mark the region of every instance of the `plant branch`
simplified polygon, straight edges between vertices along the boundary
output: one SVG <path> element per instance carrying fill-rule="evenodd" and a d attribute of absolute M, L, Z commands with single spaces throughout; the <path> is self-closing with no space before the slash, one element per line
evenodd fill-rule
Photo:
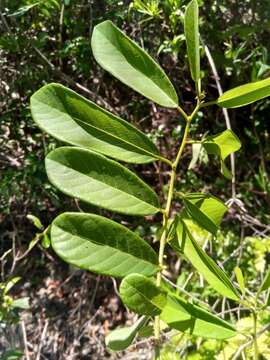
<path fill-rule="evenodd" d="M 186 124 L 182 141 L 180 146 L 175 160 L 172 164 L 172 169 L 170 179 L 168 194 L 165 210 L 163 212 L 163 231 L 160 239 L 159 256 L 159 270 L 157 274 L 156 280 L 156 284 L 159 288 L 161 285 L 162 275 L 162 271 L 164 267 L 163 263 L 165 246 L 167 241 L 168 226 L 168 221 L 169 217 L 173 198 L 175 182 L 176 178 L 177 170 L 183 151 L 187 142 L 188 135 L 191 121 L 196 115 L 200 107 L 200 103 L 198 99 L 196 106 L 193 111 L 191 115 L 187 115 L 185 111 L 179 106 L 178 109 L 185 119 L 186 120 Z M 155 359 L 160 359 L 160 320 L 159 316 L 156 316 L 154 329 L 155 333 Z"/>

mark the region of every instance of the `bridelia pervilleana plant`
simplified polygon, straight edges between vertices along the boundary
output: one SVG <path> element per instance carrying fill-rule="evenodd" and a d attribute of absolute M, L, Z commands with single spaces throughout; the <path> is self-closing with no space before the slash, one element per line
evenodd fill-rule
<path fill-rule="evenodd" d="M 165 247 L 169 246 L 181 257 L 186 258 L 217 293 L 248 308 L 254 317 L 254 331 L 253 335 L 254 359 L 258 359 L 257 332 L 257 313 L 269 304 L 261 304 L 260 295 L 270 286 L 270 273 L 267 274 L 259 289 L 256 297 L 246 297 L 241 270 L 237 268 L 236 275 L 239 286 L 234 285 L 228 276 L 198 244 L 190 228 L 192 222 L 215 236 L 227 207 L 217 197 L 204 193 L 176 193 L 175 186 L 177 172 L 183 151 L 188 142 L 197 142 L 207 153 L 219 156 L 222 175 L 229 179 L 231 175 L 225 163 L 226 158 L 241 147 L 238 137 L 230 130 L 198 140 L 189 139 L 190 125 L 200 109 L 214 105 L 226 108 L 238 108 L 270 95 L 270 78 L 253 83 L 243 85 L 226 92 L 216 100 L 205 102 L 205 93 L 201 90 L 198 15 L 198 5 L 196 0 L 192 0 L 186 8 L 184 26 L 189 64 L 197 95 L 192 113 L 188 115 L 179 104 L 177 94 L 171 82 L 159 65 L 142 49 L 110 21 L 104 21 L 94 28 L 91 44 L 94 56 L 99 65 L 125 84 L 160 106 L 176 109 L 180 114 L 180 121 L 186 124 L 179 146 L 179 150 L 174 160 L 163 157 L 148 137 L 128 122 L 107 111 L 62 85 L 52 83 L 41 88 L 31 98 L 31 110 L 33 118 L 40 128 L 59 140 L 71 145 L 55 149 L 46 156 L 45 165 L 49 180 L 63 193 L 99 207 L 127 215 L 144 216 L 162 213 L 163 219 L 158 255 L 143 239 L 123 225 L 97 214 L 67 212 L 59 215 L 50 225 L 51 245 L 58 256 L 73 266 L 93 272 L 122 279 L 119 291 L 123 303 L 141 317 L 130 327 L 117 329 L 111 332 L 106 339 L 106 344 L 111 350 L 120 351 L 131 345 L 139 331 L 149 325 L 153 328 L 155 359 L 159 359 L 162 344 L 161 332 L 171 329 L 205 338 L 226 339 L 237 335 L 234 326 L 216 316 L 187 297 L 179 295 L 163 274 L 166 267 L 164 256 Z M 140 164 L 158 161 L 164 162 L 170 169 L 170 180 L 165 204 L 160 204 L 158 195 L 139 177 L 117 161 Z M 183 212 L 171 216 L 172 201 L 182 201 Z"/>

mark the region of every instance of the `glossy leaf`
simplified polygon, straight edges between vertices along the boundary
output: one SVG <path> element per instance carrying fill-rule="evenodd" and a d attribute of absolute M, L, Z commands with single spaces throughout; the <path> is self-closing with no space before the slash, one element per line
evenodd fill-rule
<path fill-rule="evenodd" d="M 113 114 L 105 110 L 71 90 L 59 84 L 52 83 L 41 88 L 31 97 L 31 110 L 33 118 L 40 128 L 56 138 L 67 143 L 95 151 L 120 160 L 133 163 L 145 163 L 159 158 L 158 150 L 148 137 L 127 122 Z"/>
<path fill-rule="evenodd" d="M 192 0 L 188 5 L 186 9 L 184 20 L 184 28 L 187 46 L 187 50 L 189 63 L 191 72 L 192 79 L 195 81 L 198 95 L 200 92 L 200 59 L 199 40 L 198 9 L 198 5 L 197 0 Z"/>
<path fill-rule="evenodd" d="M 228 129 L 214 136 L 209 136 L 205 138 L 202 143 L 204 147 L 208 154 L 211 154 L 219 156 L 221 160 L 221 171 L 225 177 L 230 178 L 231 176 L 230 172 L 225 164 L 225 160 L 231 153 L 235 152 L 241 148 L 241 143 L 239 139 L 236 135 L 232 130 Z"/>
<path fill-rule="evenodd" d="M 84 213 L 63 213 L 53 221 L 51 229 L 51 244 L 57 255 L 70 264 L 80 268 L 101 274 L 122 277 L 134 272 L 150 276 L 156 273 L 158 268 L 158 263 L 157 256 L 153 249 L 142 239 L 137 235 L 125 227 L 113 221 L 97 215 Z"/>
<path fill-rule="evenodd" d="M 110 332 L 108 336 L 105 339 L 106 346 L 110 349 L 114 351 L 119 351 L 123 350 L 127 348 L 131 345 L 139 331 L 143 327 L 147 320 L 147 317 L 143 316 L 135 322 L 132 326 L 120 328 L 114 330 Z"/>
<path fill-rule="evenodd" d="M 243 295 L 245 292 L 245 282 L 244 277 L 242 271 L 239 267 L 235 267 L 235 269 L 234 270 L 237 281 L 237 282 L 242 293 Z"/>
<path fill-rule="evenodd" d="M 235 108 L 247 105 L 254 102 L 262 99 L 266 97 L 270 96 L 270 78 L 269 78 L 255 82 L 242 85 L 227 91 L 223 95 L 218 98 L 217 103 L 219 106 L 227 108 Z"/>
<path fill-rule="evenodd" d="M 228 277 L 218 266 L 201 248 L 197 243 L 190 231 L 189 231 L 184 219 L 179 218 L 177 226 L 177 230 L 178 244 L 176 244 L 176 241 L 170 243 L 174 249 L 178 252 L 183 253 L 186 257 L 197 270 L 215 290 L 224 296 L 230 298 L 234 300 L 239 300 L 239 295 Z"/>
<path fill-rule="evenodd" d="M 145 215 L 157 213 L 159 205 L 157 196 L 149 186 L 144 183 L 141 179 L 123 166 L 112 160 L 110 160 L 99 154 L 83 149 L 72 147 L 63 147 L 53 151 L 47 156 L 45 161 L 47 174 L 51 182 L 64 193 L 77 198 L 88 203 L 111 210 L 127 214 L 140 215 Z"/>
<path fill-rule="evenodd" d="M 160 316 L 162 320 L 172 328 L 189 334 L 205 338 L 224 339 L 232 337 L 236 335 L 235 329 L 228 323 L 198 306 L 187 302 L 183 299 L 170 294 L 167 298 L 167 302 Z"/>
<path fill-rule="evenodd" d="M 270 287 L 270 265 L 265 276 L 259 289 L 258 293 L 260 293 L 266 290 Z"/>
<path fill-rule="evenodd" d="M 153 281 L 146 277 L 142 275 L 133 273 L 124 278 L 120 286 L 120 295 L 122 300 L 127 307 L 131 310 L 139 314 L 144 315 L 155 316 L 160 314 L 166 303 L 166 294 L 161 288 L 157 287 Z"/>
<path fill-rule="evenodd" d="M 184 196 L 183 199 L 186 210 L 190 217 L 198 223 L 202 227 L 208 231 L 215 235 L 219 227 L 221 221 L 224 214 L 227 210 L 227 208 L 222 201 L 212 195 L 200 193 L 191 193 Z"/>
<path fill-rule="evenodd" d="M 167 76 L 158 64 L 141 48 L 121 31 L 110 21 L 104 21 L 96 26 L 94 29 L 91 43 L 94 56 L 99 65 L 125 84 L 146 97 L 160 105 L 167 107 L 174 108 L 178 107 L 178 100 L 176 92 L 173 86 Z"/>

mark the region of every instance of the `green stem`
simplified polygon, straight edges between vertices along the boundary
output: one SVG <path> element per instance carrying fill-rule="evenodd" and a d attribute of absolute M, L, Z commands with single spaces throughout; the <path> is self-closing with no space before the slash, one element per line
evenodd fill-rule
<path fill-rule="evenodd" d="M 165 210 L 163 212 L 163 231 L 160 239 L 159 256 L 159 270 L 157 274 L 156 280 L 156 284 L 159 288 L 161 285 L 162 271 L 164 267 L 163 263 L 165 246 L 166 245 L 168 228 L 167 228 L 174 191 L 174 188 L 176 177 L 177 168 L 179 164 L 183 151 L 187 142 L 188 135 L 190 127 L 190 123 L 197 113 L 200 107 L 200 103 L 198 101 L 197 105 L 191 115 L 187 115 L 181 107 L 178 108 L 179 112 L 182 114 L 186 121 L 185 129 L 182 141 L 177 155 L 175 160 L 172 164 L 172 169 L 170 179 L 168 194 Z M 155 358 L 156 360 L 160 359 L 160 319 L 158 315 L 155 318 L 154 330 L 155 340 Z"/>
<path fill-rule="evenodd" d="M 253 336 L 254 352 L 254 360 L 258 360 L 259 358 L 259 354 L 257 338 L 257 313 L 255 308 L 253 311 Z"/>

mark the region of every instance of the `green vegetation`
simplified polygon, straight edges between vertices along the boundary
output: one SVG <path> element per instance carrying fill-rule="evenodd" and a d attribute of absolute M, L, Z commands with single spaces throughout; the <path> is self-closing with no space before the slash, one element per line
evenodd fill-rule
<path fill-rule="evenodd" d="M 54 347 L 47 331 L 56 325 L 55 315 L 66 321 L 58 309 L 48 303 L 35 335 L 30 331 L 34 309 L 40 309 L 39 295 L 44 288 L 44 280 L 61 284 L 53 297 L 59 305 L 71 310 L 71 317 L 78 311 L 83 312 L 73 324 L 73 338 L 64 337 L 63 347 L 68 357 L 75 348 L 81 359 L 87 354 L 96 358 L 119 356 L 105 349 L 89 350 L 85 322 L 94 315 L 101 342 L 121 356 L 133 352 L 148 351 L 146 357 L 158 359 L 268 359 L 269 329 L 269 189 L 269 132 L 267 121 L 270 94 L 268 56 L 265 39 L 269 36 L 267 24 L 267 4 L 248 2 L 235 5 L 225 1 L 218 5 L 202 1 L 182 2 L 178 0 L 122 2 L 102 1 L 98 4 L 55 0 L 47 2 L 15 1 L 11 4 L 0 4 L 3 33 L 0 37 L 0 48 L 4 72 L 1 126 L 3 133 L 3 175 L 1 179 L 1 202 L 4 230 L 1 240 L 1 323 L 3 328 L 22 327 L 23 343 L 18 346 L 5 344 L 2 358 L 19 358 L 22 350 L 27 360 L 33 354 L 60 357 L 60 353 L 48 355 Z M 117 312 L 123 319 L 117 322 L 108 314 L 111 301 L 117 301 Z M 107 319 L 110 329 L 120 326 L 108 334 L 108 328 L 102 333 L 103 321 L 95 317 L 102 303 L 102 319 Z M 68 299 L 76 293 L 81 305 L 73 311 Z M 128 316 L 122 304 L 137 314 L 125 324 Z M 22 308 L 28 315 L 26 325 L 18 310 L 12 308 Z M 87 276 L 91 278 L 92 297 L 88 299 Z M 7 295 L 18 274 L 22 279 Z M 109 275 L 117 278 L 108 292 Z M 45 133 L 40 132 L 30 118 L 30 108 L 35 122 Z M 28 336 L 41 341 L 29 346 Z M 99 273 L 97 278 L 78 269 Z M 73 267 L 65 267 L 54 253 Z M 61 292 L 73 276 L 64 296 Z M 8 338 L 8 334 L 0 333 L 1 339 Z M 27 281 L 25 291 L 19 284 Z M 31 223 L 39 230 L 34 233 Z"/>

